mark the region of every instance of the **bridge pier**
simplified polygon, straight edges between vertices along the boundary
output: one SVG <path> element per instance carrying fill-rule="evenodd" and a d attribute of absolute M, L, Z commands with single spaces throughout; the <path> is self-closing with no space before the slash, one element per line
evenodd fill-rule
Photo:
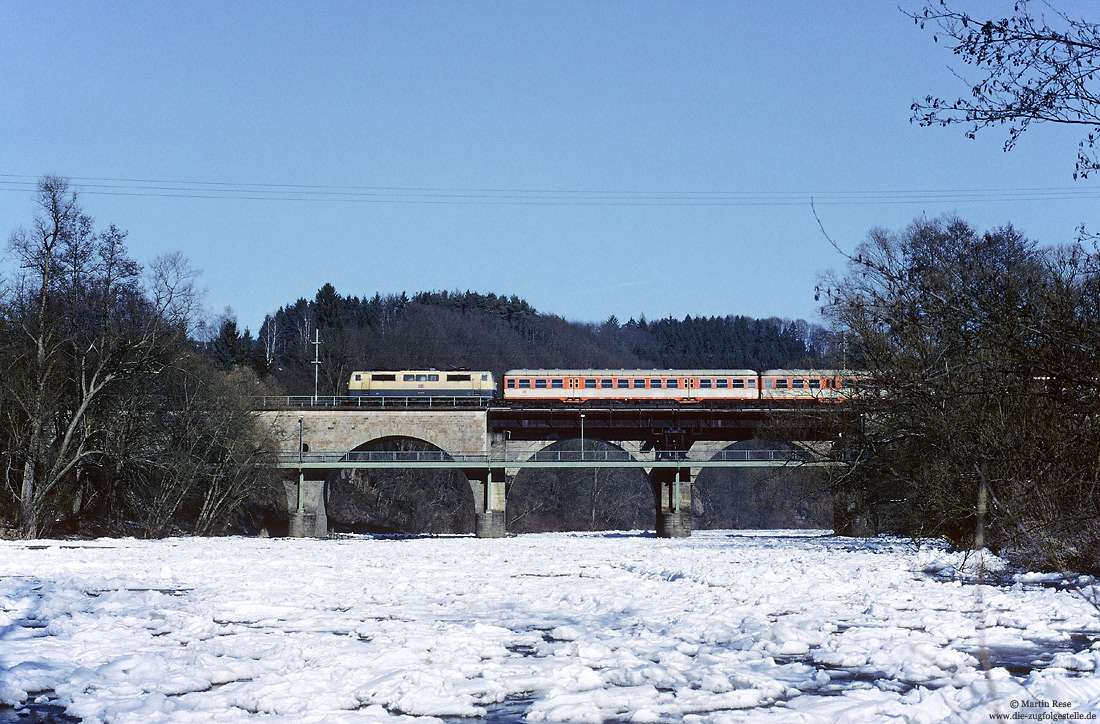
<path fill-rule="evenodd" d="M 289 519 L 288 537 L 311 537 L 324 538 L 328 536 L 327 516 L 325 505 L 325 480 L 306 480 L 304 471 L 300 473 L 297 481 L 285 481 L 284 486 L 288 501 Z"/>
<path fill-rule="evenodd" d="M 650 470 L 649 477 L 654 490 L 656 505 L 656 533 L 658 537 L 667 538 L 690 537 L 692 530 L 691 472 L 690 466 L 680 468 L 654 468 Z"/>
<path fill-rule="evenodd" d="M 506 504 L 508 481 L 504 470 L 493 468 L 486 471 L 467 471 L 467 477 L 473 493 L 475 506 L 475 538 L 500 538 L 506 536 Z"/>

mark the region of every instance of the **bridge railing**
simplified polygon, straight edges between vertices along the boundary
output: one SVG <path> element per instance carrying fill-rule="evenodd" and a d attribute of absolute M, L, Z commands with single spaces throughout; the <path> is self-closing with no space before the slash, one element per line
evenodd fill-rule
<path fill-rule="evenodd" d="M 291 408 L 367 408 L 371 409 L 380 408 L 484 407 L 490 404 L 495 398 L 479 396 L 405 396 L 401 397 L 387 396 L 383 397 L 353 396 L 264 396 L 254 398 L 253 410 L 277 410 Z"/>
<path fill-rule="evenodd" d="M 460 463 L 483 464 L 489 462 L 489 456 L 484 452 L 461 453 L 448 453 L 441 450 L 426 450 L 422 451 L 365 451 L 339 452 L 283 452 L 278 455 L 280 462 L 329 463 L 408 463 L 412 464 L 423 463 L 447 463 L 456 462 Z"/>
<path fill-rule="evenodd" d="M 535 461 L 558 462 L 609 462 L 635 460 L 649 461 L 668 460 L 681 460 L 701 462 L 712 461 L 771 461 L 776 462 L 810 460 L 819 459 L 811 454 L 789 449 L 767 450 L 730 450 L 708 451 L 657 450 L 631 454 L 620 450 L 607 449 L 603 450 L 542 450 L 533 454 L 523 453 L 506 453 L 501 459 L 510 462 Z"/>
<path fill-rule="evenodd" d="M 533 454 L 509 451 L 490 455 L 483 452 L 446 452 L 441 450 L 399 451 L 305 452 L 284 452 L 279 454 L 280 463 L 328 464 L 337 463 L 407 463 L 412 465 L 438 463 L 467 463 L 473 465 L 521 463 L 566 463 L 589 462 L 593 463 L 683 461 L 688 462 L 811 462 L 825 459 L 806 452 L 787 449 L 773 450 L 733 450 L 707 451 L 657 450 L 630 455 L 620 450 L 542 450 Z"/>

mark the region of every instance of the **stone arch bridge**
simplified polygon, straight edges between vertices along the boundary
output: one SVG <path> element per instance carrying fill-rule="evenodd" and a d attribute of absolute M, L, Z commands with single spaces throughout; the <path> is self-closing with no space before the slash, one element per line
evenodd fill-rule
<path fill-rule="evenodd" d="M 654 492 L 658 536 L 682 538 L 691 534 L 691 483 L 701 468 L 730 467 L 830 464 L 823 457 L 804 450 L 724 450 L 729 444 L 751 438 L 775 416 L 757 407 L 732 409 L 649 407 L 505 407 L 474 408 L 359 408 L 321 407 L 256 411 L 257 416 L 279 446 L 279 466 L 298 475 L 285 483 L 292 536 L 327 536 L 323 477 L 331 470 L 345 468 L 449 468 L 461 470 L 469 481 L 475 502 L 475 530 L 478 537 L 505 536 L 505 511 L 508 491 L 517 471 L 527 468 L 580 467 L 637 467 L 647 472 Z M 362 450 L 367 444 L 389 438 L 408 438 L 425 441 L 439 450 L 424 452 L 376 452 Z M 829 436 L 816 424 L 785 427 L 790 439 L 813 440 Z M 584 450 L 585 437 L 612 442 L 630 455 L 624 460 L 621 452 Z M 582 451 L 545 450 L 556 441 L 580 438 Z"/>

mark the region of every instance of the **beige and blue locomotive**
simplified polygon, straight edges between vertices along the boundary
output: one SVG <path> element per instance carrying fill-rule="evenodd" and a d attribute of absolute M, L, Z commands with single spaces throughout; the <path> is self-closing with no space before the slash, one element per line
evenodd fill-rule
<path fill-rule="evenodd" d="M 493 374 L 487 371 L 442 371 L 431 369 L 426 370 L 370 371 L 356 371 L 351 374 L 348 390 L 349 397 L 413 397 L 494 398 L 497 393 L 496 384 Z"/>

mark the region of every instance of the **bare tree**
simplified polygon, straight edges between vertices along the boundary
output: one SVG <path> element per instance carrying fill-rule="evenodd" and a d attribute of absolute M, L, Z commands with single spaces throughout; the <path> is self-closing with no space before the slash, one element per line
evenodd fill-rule
<path fill-rule="evenodd" d="M 205 361 L 184 353 L 162 375 L 165 379 L 157 381 L 157 393 L 167 398 L 172 414 L 160 416 L 156 426 L 145 430 L 144 449 L 153 452 L 150 456 L 130 455 L 126 457 L 140 479 L 140 500 L 131 514 L 142 522 L 142 533 L 153 537 L 164 535 L 175 526 L 187 528 L 192 534 L 203 535 L 217 532 L 266 480 L 276 478 L 267 465 L 271 451 L 268 441 L 260 434 L 244 397 L 233 393 L 226 378 L 214 372 Z"/>
<path fill-rule="evenodd" d="M 190 335 L 201 310 L 201 299 L 202 293 L 197 286 L 197 280 L 200 272 L 192 267 L 182 254 L 177 251 L 158 256 L 149 266 L 148 282 L 153 308 L 163 323 L 164 328 L 172 331 L 181 330 Z"/>
<path fill-rule="evenodd" d="M 151 433 L 180 417 L 179 410 L 165 407 L 171 391 L 164 384 L 172 375 L 161 375 L 183 357 L 198 296 L 194 286 L 195 273 L 178 253 L 155 260 L 143 285 L 140 266 L 126 254 L 125 233 L 113 225 L 96 234 L 92 219 L 81 211 L 76 194 L 64 179 L 46 176 L 38 185 L 38 213 L 30 230 L 16 230 L 8 245 L 20 264 L 21 274 L 6 294 L 0 316 L 3 344 L 0 348 L 0 426 L 8 500 L 14 502 L 21 535 L 35 538 L 65 516 L 77 516 L 91 504 L 125 504 L 138 508 L 148 503 L 135 479 L 172 448 Z M 249 457 L 232 446 L 242 441 L 231 435 L 206 460 L 221 464 L 225 470 L 206 469 L 201 483 L 212 498 L 194 512 L 200 527 L 207 527 L 234 498 L 221 484 L 248 470 Z M 238 416 L 237 428 L 248 429 Z"/>
<path fill-rule="evenodd" d="M 263 365 L 265 370 L 271 368 L 274 364 L 280 349 L 279 342 L 279 328 L 277 319 L 267 314 L 261 328 L 259 334 L 259 341 L 261 345 L 263 353 Z"/>
<path fill-rule="evenodd" d="M 1082 126 L 1087 129 L 1079 144 L 1074 176 L 1083 178 L 1100 167 L 1094 146 L 1100 134 L 1100 25 L 1070 16 L 1043 2 L 1044 11 L 1028 0 L 1015 1 L 1012 12 L 1004 17 L 976 18 L 945 3 L 928 0 L 924 8 L 909 14 L 920 27 L 933 26 L 937 43 L 943 37 L 951 51 L 971 69 L 969 73 L 955 73 L 969 88 L 969 95 L 950 98 L 929 95 L 912 105 L 913 120 L 923 126 L 964 124 L 971 139 L 984 128 L 1007 126 L 1006 152 L 1034 122 Z"/>
<path fill-rule="evenodd" d="M 21 343 L 12 350 L 9 394 L 25 419 L 13 429 L 22 430 L 22 440 L 14 440 L 22 452 L 23 474 L 19 493 L 21 534 L 30 538 L 40 531 L 39 513 L 46 498 L 84 459 L 99 452 L 99 436 L 93 420 L 99 412 L 95 403 L 113 385 L 157 363 L 150 333 L 156 323 L 135 334 L 151 316 L 136 286 L 137 265 L 125 255 L 124 233 L 113 226 L 99 236 L 92 232 L 92 220 L 80 211 L 75 194 L 64 179 L 45 177 L 38 185 L 39 211 L 31 231 L 16 231 L 9 244 L 24 271 L 10 310 L 10 322 L 19 333 Z"/>
<path fill-rule="evenodd" d="M 875 229 L 850 260 L 847 276 L 828 280 L 826 314 L 846 337 L 856 366 L 866 371 L 859 393 L 844 408 L 858 412 L 842 440 L 847 467 L 836 481 L 841 494 L 870 509 L 882 502 L 902 499 L 908 504 L 911 533 L 946 537 L 957 545 L 991 545 L 1033 564 L 1082 570 L 1094 568 L 1100 536 L 1095 520 L 1100 511 L 1094 450 L 1098 442 L 1095 406 L 1100 378 L 1096 259 L 1078 247 L 1051 252 L 1040 250 L 1008 226 L 981 235 L 958 219 L 918 220 L 900 234 Z"/>

